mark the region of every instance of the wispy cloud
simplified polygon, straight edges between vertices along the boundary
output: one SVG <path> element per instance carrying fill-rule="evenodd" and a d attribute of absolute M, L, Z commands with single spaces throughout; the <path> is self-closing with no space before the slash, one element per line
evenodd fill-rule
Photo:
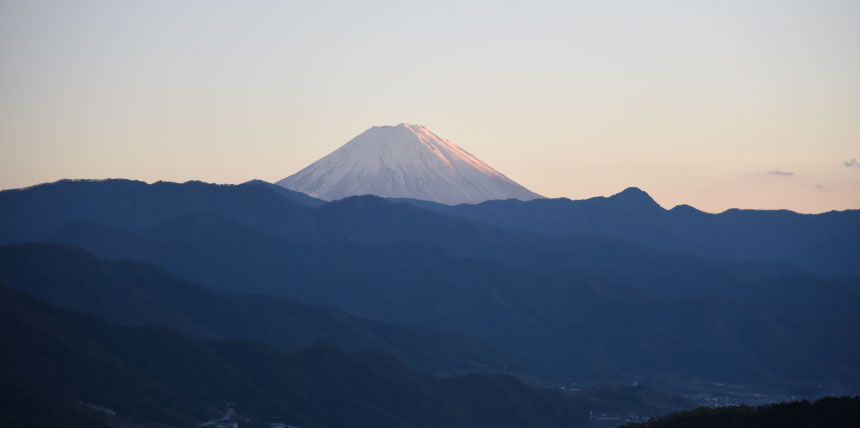
<path fill-rule="evenodd" d="M 844 161 L 843 163 L 845 167 L 855 167 L 860 168 L 860 162 L 858 162 L 856 158 L 852 158 L 852 159 L 848 161 Z"/>
<path fill-rule="evenodd" d="M 767 171 L 766 173 L 767 175 L 782 176 L 794 176 L 795 174 L 794 172 L 777 170 L 773 170 L 771 171 Z"/>
<path fill-rule="evenodd" d="M 824 184 L 816 184 L 816 187 L 818 191 L 822 192 L 826 192 L 832 190 L 831 186 Z"/>

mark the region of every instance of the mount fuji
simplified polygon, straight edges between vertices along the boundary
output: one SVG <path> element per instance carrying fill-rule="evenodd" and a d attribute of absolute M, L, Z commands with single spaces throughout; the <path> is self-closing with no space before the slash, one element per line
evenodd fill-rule
<path fill-rule="evenodd" d="M 520 185 L 481 161 L 465 150 L 442 138 L 420 125 L 402 123 L 395 126 L 375 126 L 357 136 L 338 149 L 294 174 L 275 183 L 288 189 L 305 193 L 324 200 L 335 200 L 350 196 L 369 194 L 385 197 L 421 199 L 451 205 L 466 203 L 477 203 L 494 199 L 510 199 L 529 200 L 543 197 Z"/>

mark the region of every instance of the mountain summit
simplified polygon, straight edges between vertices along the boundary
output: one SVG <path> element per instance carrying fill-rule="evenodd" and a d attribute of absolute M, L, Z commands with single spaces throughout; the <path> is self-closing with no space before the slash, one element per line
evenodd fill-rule
<path fill-rule="evenodd" d="M 402 123 L 396 126 L 375 126 L 354 138 L 338 149 L 276 184 L 326 200 L 334 200 L 355 195 L 371 194 L 384 197 L 412 198 L 452 205 L 463 203 L 476 203 L 493 199 L 512 199 L 529 200 L 543 197 L 520 185 L 481 161 L 463 149 L 442 138 L 420 125 Z"/>

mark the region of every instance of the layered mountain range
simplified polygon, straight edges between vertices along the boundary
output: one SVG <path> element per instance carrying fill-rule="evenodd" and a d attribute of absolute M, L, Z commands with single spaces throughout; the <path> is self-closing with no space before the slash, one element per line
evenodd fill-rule
<path fill-rule="evenodd" d="M 81 247 L 101 258 L 149 262 L 183 279 L 220 293 L 263 294 L 314 304 L 330 305 L 374 322 L 429 328 L 425 345 L 450 350 L 448 360 L 435 362 L 379 331 L 362 325 L 364 341 L 318 338 L 354 349 L 364 346 L 385 349 L 417 367 L 439 374 L 500 369 L 549 382 L 658 378 L 668 374 L 737 381 L 773 380 L 854 382 L 860 350 L 849 337 L 859 318 L 860 289 L 851 266 L 840 262 L 860 255 L 856 245 L 843 233 L 860 223 L 856 210 L 808 217 L 782 212 L 708 214 L 672 224 L 676 211 L 663 210 L 640 191 L 628 190 L 610 198 L 587 201 L 543 200 L 515 203 L 518 211 L 547 216 L 530 204 L 561 204 L 557 222 L 571 227 L 572 233 L 537 233 L 529 216 L 519 215 L 521 225 L 500 220 L 511 216 L 505 208 L 483 216 L 448 213 L 366 195 L 323 204 L 262 182 L 227 187 L 197 182 L 181 184 L 110 181 L 66 181 L 0 193 L 0 243 L 47 242 Z M 674 237 L 674 243 L 698 242 L 702 253 L 719 253 L 733 247 L 734 257 L 713 258 L 655 248 L 664 244 L 656 238 Z M 198 320 L 178 325 L 205 338 L 235 338 Z M 262 340 L 291 349 L 313 341 L 284 333 Z M 758 224 L 786 220 L 795 226 L 778 237 Z M 0 280 L 23 290 L 36 290 L 20 278 L 9 275 Z M 834 254 L 834 264 L 821 264 L 821 254 Z M 492 210 L 494 202 L 464 208 Z M 782 249 L 794 242 L 810 242 L 816 245 L 793 245 L 790 253 Z M 806 252 L 808 265 L 793 262 Z M 836 271 L 840 276 L 824 276 L 816 271 Z M 186 294 L 192 302 L 206 298 L 202 295 Z M 638 243 L 617 239 L 626 234 Z M 7 263 L 7 270 L 27 263 Z M 42 281 L 65 277 L 55 273 Z"/>
<path fill-rule="evenodd" d="M 261 180 L 235 185 L 104 180 L 64 181 L 0 192 L 0 288 L 4 353 L 0 365 L 5 392 L 21 391 L 1 412 L 39 426 L 62 421 L 75 427 L 118 424 L 93 414 L 86 402 L 119 410 L 122 422 L 138 426 L 185 425 L 217 416 L 225 402 L 239 402 L 249 425 L 278 420 L 309 426 L 589 426 L 588 414 L 623 409 L 645 416 L 694 406 L 689 400 L 642 388 L 559 393 L 560 386 L 644 383 L 681 394 L 688 385 L 739 385 L 788 397 L 860 392 L 860 344 L 854 339 L 860 307 L 860 210 L 803 215 L 785 211 L 730 211 L 711 215 L 686 206 L 665 210 L 643 191 L 632 187 L 610 197 L 576 201 L 564 199 L 490 200 L 475 204 L 448 205 L 430 197 L 329 196 L 331 202 Z M 405 126 L 389 133 L 414 132 Z"/>

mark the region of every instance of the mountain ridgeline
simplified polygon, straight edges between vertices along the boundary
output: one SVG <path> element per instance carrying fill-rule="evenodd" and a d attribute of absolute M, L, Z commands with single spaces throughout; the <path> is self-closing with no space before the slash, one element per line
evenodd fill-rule
<path fill-rule="evenodd" d="M 648 194 L 637 188 L 629 188 L 611 197 L 598 197 L 586 200 L 546 199 L 529 201 L 499 200 L 453 206 L 412 199 L 397 200 L 454 217 L 476 221 L 511 230 L 526 230 L 558 238 L 579 234 L 590 234 L 623 240 L 667 251 L 686 253 L 719 260 L 758 261 L 794 264 L 814 273 L 824 275 L 860 275 L 860 242 L 853 237 L 860 236 L 860 210 L 835 211 L 815 215 L 794 213 L 786 210 L 772 211 L 731 209 L 719 214 L 705 213 L 687 205 L 680 205 L 668 210 L 662 208 Z"/>
<path fill-rule="evenodd" d="M 397 390 L 399 381 L 419 390 L 403 394 L 429 405 L 362 403 L 356 420 L 382 419 L 392 426 L 433 426 L 413 422 L 437 411 L 444 415 L 432 420 L 454 426 L 506 426 L 491 422 L 490 398 L 472 413 L 450 404 L 463 398 L 438 385 L 478 382 L 471 391 L 492 398 L 507 392 L 531 401 L 510 419 L 529 426 L 580 426 L 588 401 L 574 403 L 486 373 L 507 373 L 543 386 L 577 382 L 674 384 L 688 380 L 763 385 L 797 395 L 857 390 L 860 385 L 860 343 L 853 339 L 860 317 L 859 243 L 860 211 L 804 215 L 781 211 L 732 211 L 709 215 L 684 206 L 665 211 L 643 192 L 632 188 L 612 197 L 577 201 L 561 199 L 510 200 L 451 206 L 424 201 L 360 196 L 327 202 L 262 181 L 233 185 L 105 180 L 59 182 L 0 192 L 0 259 L 0 283 L 54 306 L 87 313 L 113 324 L 93 328 L 123 331 L 158 350 L 162 333 L 216 359 L 211 364 L 243 378 L 235 383 L 251 390 L 240 401 L 258 401 L 250 412 L 269 419 L 284 414 L 273 410 L 291 394 L 257 399 L 271 391 L 252 363 L 235 353 L 261 358 L 275 372 L 309 355 L 370 364 L 369 371 L 390 364 L 392 380 L 378 388 Z M 325 419 L 308 403 L 288 410 L 305 426 L 345 426 L 341 420 Z M 299 370 L 282 379 L 295 388 L 285 392 L 313 400 L 331 396 L 309 384 Z M 238 400 L 220 392 L 188 405 L 181 418 L 201 417 L 221 402 Z M 57 380 L 20 378 L 24 366 L 6 374 L 42 397 Z M 144 365 L 127 368 L 150 387 L 173 388 Z M 365 395 L 356 382 L 331 399 L 351 401 L 352 394 Z M 374 349 L 373 353 L 350 354 L 324 347 L 303 351 L 317 342 L 352 351 Z M 107 399 L 108 384 L 91 388 L 93 402 Z M 9 300 L 57 314 L 26 297 Z M 184 383 L 198 399 L 206 388 L 189 380 Z M 441 381 L 429 375 L 461 375 L 483 374 Z M 82 400 L 86 395 L 75 389 L 63 399 Z M 3 340 L 24 340 L 7 328 Z M 139 363 L 163 358 L 146 352 Z M 62 320 L 81 319 L 79 315 L 61 315 Z M 124 352 L 142 344 L 122 344 Z M 153 403 L 153 415 L 165 409 Z M 121 350 L 97 344 L 111 353 Z"/>

